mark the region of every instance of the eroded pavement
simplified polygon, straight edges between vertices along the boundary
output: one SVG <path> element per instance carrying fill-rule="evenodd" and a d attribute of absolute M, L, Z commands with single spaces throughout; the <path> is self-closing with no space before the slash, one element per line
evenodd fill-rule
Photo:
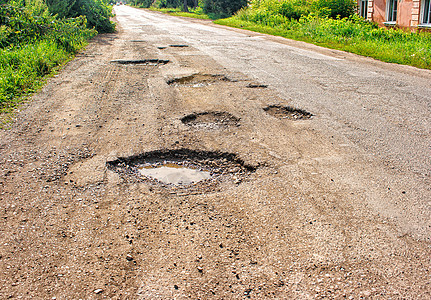
<path fill-rule="evenodd" d="M 323 121 L 328 115 L 301 107 L 278 89 L 218 62 L 210 54 L 153 25 L 164 18 L 179 26 L 189 21 L 148 12 L 143 22 L 130 7 L 117 8 L 119 33 L 99 36 L 22 108 L 11 128 L 0 133 L 0 218 L 0 298 L 79 299 L 151 299 L 328 298 L 425 299 L 430 297 L 429 185 L 429 172 L 417 180 L 408 172 L 400 172 L 347 137 L 345 132 L 334 130 Z M 139 166 L 177 164 L 211 173 L 211 177 L 190 185 L 163 184 L 139 173 Z"/>

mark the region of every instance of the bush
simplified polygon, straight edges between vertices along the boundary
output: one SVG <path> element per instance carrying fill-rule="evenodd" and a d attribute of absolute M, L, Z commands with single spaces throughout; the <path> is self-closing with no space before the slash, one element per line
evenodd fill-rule
<path fill-rule="evenodd" d="M 95 28 L 99 33 L 113 32 L 115 29 L 115 24 L 109 20 L 112 15 L 112 7 L 102 0 L 46 0 L 49 10 L 53 15 L 57 15 L 59 19 L 66 18 L 75 18 L 81 16 L 85 16 L 87 20 L 89 28 Z"/>
<path fill-rule="evenodd" d="M 313 1 L 311 5 L 312 11 L 316 12 L 317 15 L 323 16 L 327 16 L 331 18 L 345 18 L 349 17 L 353 15 L 357 12 L 357 2 L 352 0 L 317 0 Z"/>
<path fill-rule="evenodd" d="M 206 14 L 218 16 L 216 17 L 226 17 L 231 16 L 239 10 L 247 5 L 247 0 L 203 0 L 203 10 Z"/>
<path fill-rule="evenodd" d="M 0 109 L 13 106 L 14 102 L 23 95 L 32 91 L 39 86 L 43 77 L 53 71 L 57 66 L 63 63 L 86 44 L 87 40 L 96 34 L 95 30 L 88 29 L 85 16 L 69 19 L 59 20 L 48 14 L 46 9 L 38 9 L 16 6 L 16 3 L 0 5 Z"/>
<path fill-rule="evenodd" d="M 147 8 L 151 7 L 152 3 L 153 5 L 153 0 L 135 0 L 132 2 L 134 6 L 140 7 L 143 8 Z"/>

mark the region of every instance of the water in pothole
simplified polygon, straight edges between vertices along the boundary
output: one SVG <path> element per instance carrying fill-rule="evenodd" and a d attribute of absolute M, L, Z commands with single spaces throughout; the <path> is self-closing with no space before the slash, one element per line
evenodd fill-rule
<path fill-rule="evenodd" d="M 203 180 L 210 179 L 212 174 L 210 172 L 201 170 L 172 163 L 169 163 L 161 166 L 142 166 L 138 167 L 140 174 L 143 176 L 155 179 L 161 182 L 166 184 L 181 185 L 188 185 L 196 183 Z"/>

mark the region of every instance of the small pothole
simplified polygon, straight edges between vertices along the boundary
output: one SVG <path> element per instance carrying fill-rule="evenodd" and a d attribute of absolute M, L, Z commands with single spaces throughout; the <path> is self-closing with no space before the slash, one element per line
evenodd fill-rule
<path fill-rule="evenodd" d="M 124 65 L 154 65 L 152 66 L 164 65 L 170 62 L 169 61 L 169 60 L 156 59 L 152 59 L 132 60 L 127 60 L 119 59 L 117 60 L 111 60 L 111 63 L 119 64 Z"/>
<path fill-rule="evenodd" d="M 124 178 L 132 181 L 145 182 L 152 185 L 173 190 L 187 190 L 202 193 L 215 190 L 222 183 L 239 184 L 255 171 L 257 167 L 247 165 L 233 153 L 229 153 L 205 151 L 201 151 L 186 149 L 179 149 L 177 150 L 160 150 L 144 153 L 136 156 L 120 158 L 114 161 L 107 162 L 108 169 L 117 172 Z"/>
<path fill-rule="evenodd" d="M 213 130 L 226 128 L 230 126 L 239 126 L 240 119 L 227 112 L 203 112 L 197 113 L 190 114 L 180 119 L 182 123 L 197 129 L 202 129 Z"/>
<path fill-rule="evenodd" d="M 251 83 L 246 86 L 249 88 L 267 88 L 268 86 L 269 85 L 261 84 L 257 84 Z"/>
<path fill-rule="evenodd" d="M 223 75 L 213 74 L 202 74 L 198 73 L 200 74 L 195 74 L 187 76 L 171 79 L 167 81 L 168 86 L 169 85 L 179 86 L 200 87 L 205 86 L 221 81 L 233 81 L 227 77 Z"/>
<path fill-rule="evenodd" d="M 296 120 L 309 119 L 313 116 L 312 114 L 306 111 L 301 109 L 297 109 L 289 106 L 273 105 L 271 105 L 262 109 L 272 116 L 282 119 Z"/>

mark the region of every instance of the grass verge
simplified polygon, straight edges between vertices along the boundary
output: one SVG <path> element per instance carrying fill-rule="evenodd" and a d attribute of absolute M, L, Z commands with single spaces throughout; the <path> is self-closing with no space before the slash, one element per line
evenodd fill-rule
<path fill-rule="evenodd" d="M 196 10 L 190 9 L 190 11 L 188 12 L 182 12 L 180 8 L 163 8 L 159 9 L 155 8 L 149 8 L 149 10 L 162 12 L 173 16 L 187 17 L 191 18 L 202 19 L 210 20 L 208 19 L 215 19 L 210 16 L 206 14 L 204 14 L 201 10 L 197 9 Z"/>
<path fill-rule="evenodd" d="M 269 34 L 306 42 L 325 47 L 349 52 L 377 59 L 386 62 L 409 65 L 420 68 L 431 69 L 431 34 L 427 32 L 415 33 L 406 32 L 399 29 L 389 29 L 379 28 L 375 25 L 360 18 L 355 16 L 348 19 L 339 19 L 319 18 L 311 16 L 302 18 L 298 21 L 280 17 L 271 19 L 267 18 L 256 21 L 247 20 L 247 16 L 241 15 L 241 11 L 238 15 L 227 19 L 223 19 L 215 21 L 216 24 L 245 29 L 257 32 Z"/>
<path fill-rule="evenodd" d="M 12 118 L 11 112 L 24 100 L 30 95 L 42 87 L 48 77 L 55 73 L 60 67 L 73 58 L 76 53 L 86 45 L 88 40 L 97 34 L 96 30 L 88 29 L 85 17 L 59 20 L 45 13 L 37 14 L 25 7 L 6 5 L 0 5 L 1 16 L 7 16 L 0 19 L 0 126 Z"/>

